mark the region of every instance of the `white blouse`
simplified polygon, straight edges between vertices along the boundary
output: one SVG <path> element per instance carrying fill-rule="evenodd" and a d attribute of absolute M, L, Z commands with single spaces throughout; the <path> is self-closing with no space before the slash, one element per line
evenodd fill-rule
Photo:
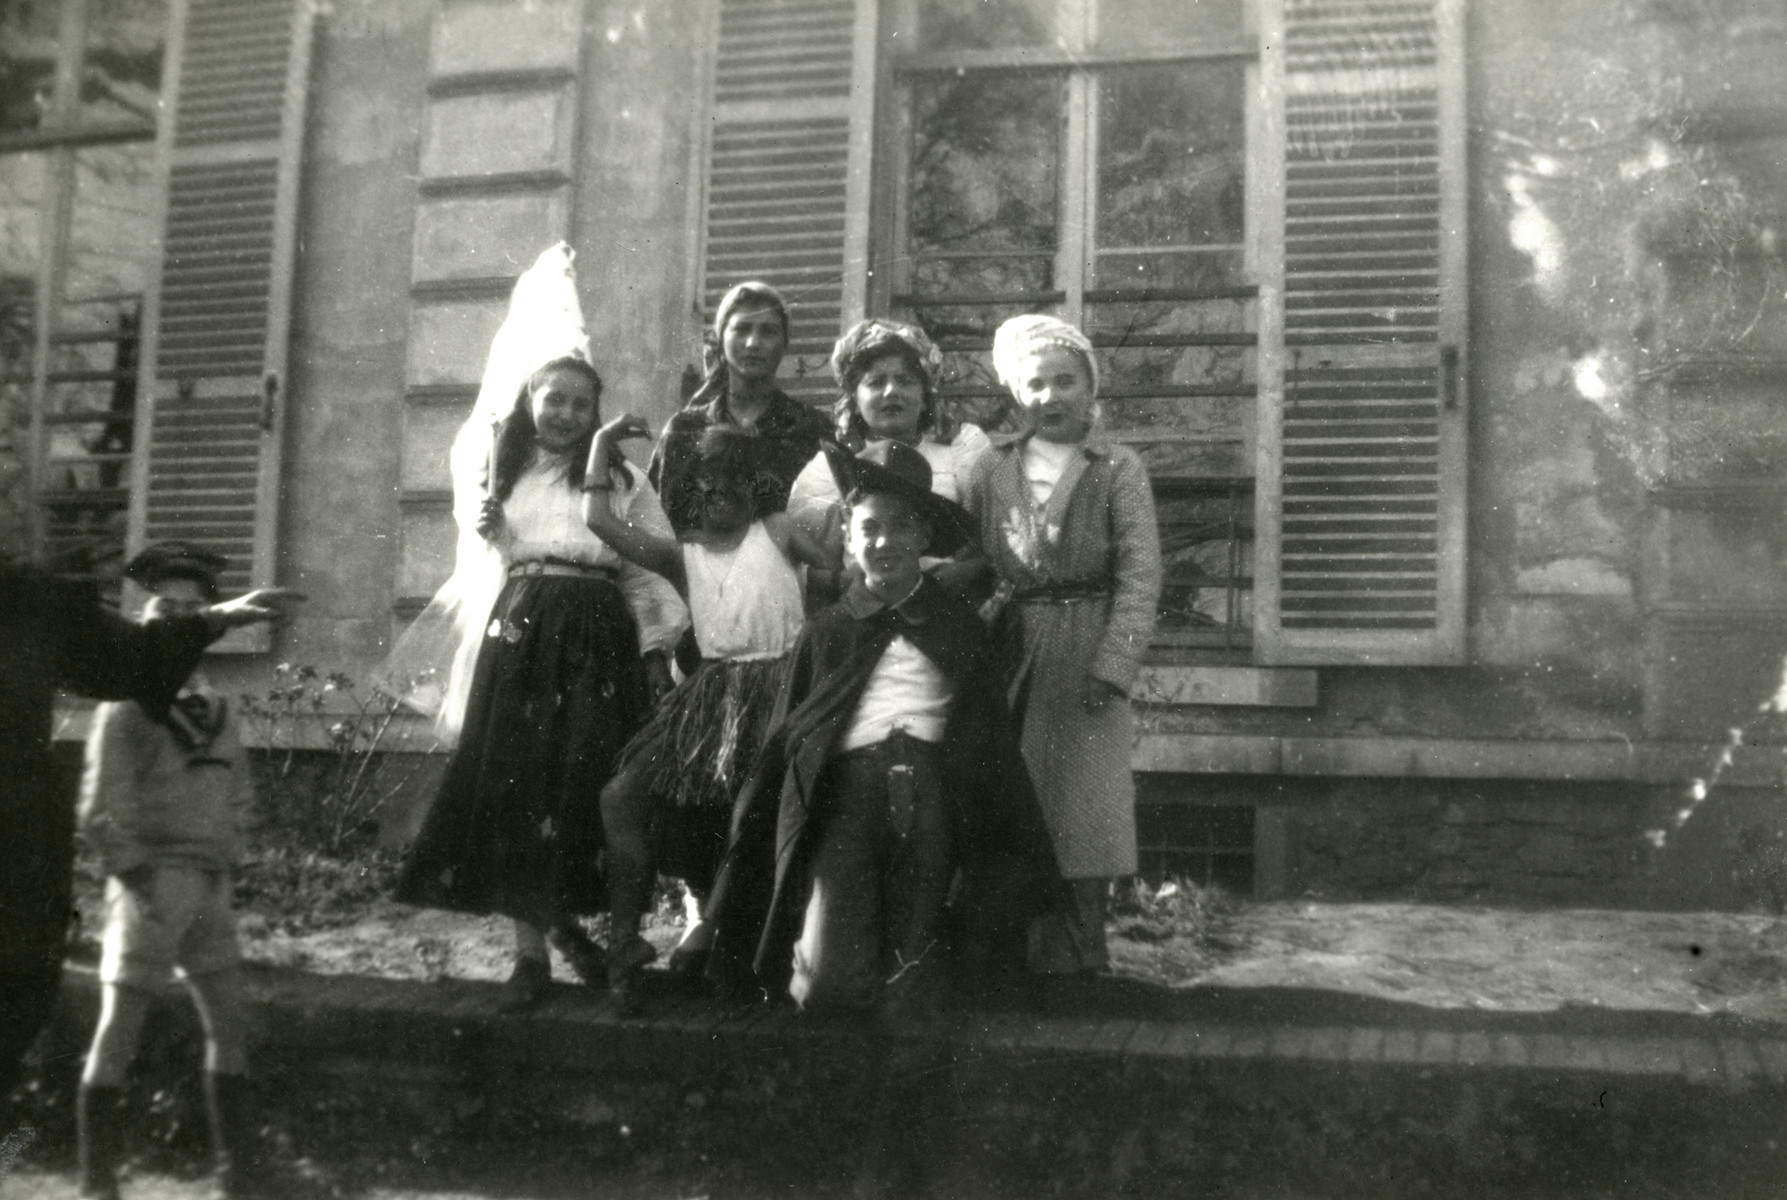
<path fill-rule="evenodd" d="M 946 443 L 934 440 L 928 433 L 915 447 L 931 465 L 933 494 L 960 503 L 962 487 L 968 479 L 975 461 L 991 447 L 991 439 L 977 426 L 972 423 L 961 425 L 953 442 Z M 792 485 L 788 507 L 789 517 L 810 534 L 823 539 L 830 538 L 835 509 L 841 498 L 827 458 L 821 452 L 810 461 Z"/>
<path fill-rule="evenodd" d="M 682 543 L 682 552 L 697 643 L 704 658 L 745 660 L 781 657 L 791 649 L 804 623 L 801 584 L 795 567 L 770 536 L 761 519 L 753 522 L 738 546 L 719 552 L 695 542 Z"/>
<path fill-rule="evenodd" d="M 1081 443 L 1056 443 L 1034 436 L 1025 439 L 1022 451 L 1022 464 L 1025 476 L 1030 485 L 1033 502 L 1039 509 L 1046 506 L 1068 464 L 1081 449 Z"/>
<path fill-rule="evenodd" d="M 673 587 L 659 576 L 624 560 L 586 526 L 582 514 L 582 493 L 569 486 L 564 460 L 541 453 L 520 477 L 503 503 L 504 523 L 494 542 L 506 566 L 552 559 L 615 570 L 618 583 L 639 626 L 641 652 L 672 649 L 689 622 L 687 609 Z M 616 515 L 670 539 L 674 535 L 656 494 L 642 472 L 628 464 L 626 470 L 631 486 L 624 490 L 618 486 L 606 494 Z"/>

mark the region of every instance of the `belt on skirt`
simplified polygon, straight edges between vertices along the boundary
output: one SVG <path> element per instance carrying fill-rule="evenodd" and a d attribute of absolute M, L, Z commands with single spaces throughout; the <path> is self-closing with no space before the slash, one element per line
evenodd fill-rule
<path fill-rule="evenodd" d="M 1016 589 L 1012 594 L 1011 602 L 1023 604 L 1069 604 L 1110 597 L 1113 590 L 1112 581 L 1107 577 L 1085 577 L 1077 579 L 1062 580 L 1027 588 Z"/>
<path fill-rule="evenodd" d="M 618 574 L 610 567 L 576 563 L 564 560 L 549 559 L 512 564 L 507 573 L 509 578 L 536 576 L 600 579 L 613 582 Z"/>

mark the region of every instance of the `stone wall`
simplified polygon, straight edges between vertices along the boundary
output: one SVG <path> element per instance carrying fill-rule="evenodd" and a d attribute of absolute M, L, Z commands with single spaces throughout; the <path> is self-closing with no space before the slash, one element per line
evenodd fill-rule
<path fill-rule="evenodd" d="M 1254 809 L 1254 892 L 1263 898 L 1302 897 L 1335 901 L 1407 901 L 1481 904 L 1781 911 L 1787 904 L 1787 798 L 1778 787 L 1720 786 L 1681 829 L 1671 827 L 1670 816 L 1682 803 L 1682 789 L 1670 786 L 1607 782 L 1163 775 L 1152 775 L 1141 793 L 1150 804 L 1242 805 Z M 1669 829 L 1660 846 L 1648 835 Z"/>

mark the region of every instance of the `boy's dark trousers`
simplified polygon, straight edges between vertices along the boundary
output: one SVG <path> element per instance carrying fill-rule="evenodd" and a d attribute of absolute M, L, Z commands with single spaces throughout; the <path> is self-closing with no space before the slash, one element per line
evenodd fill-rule
<path fill-rule="evenodd" d="M 941 787 L 941 748 L 896 730 L 880 743 L 835 756 L 826 767 L 818 789 L 817 818 L 821 825 L 810 862 L 811 889 L 802 935 L 794 949 L 795 966 L 791 992 L 802 1005 L 880 1010 L 888 1017 L 936 1004 L 946 955 L 943 916 L 952 874 L 950 828 Z"/>

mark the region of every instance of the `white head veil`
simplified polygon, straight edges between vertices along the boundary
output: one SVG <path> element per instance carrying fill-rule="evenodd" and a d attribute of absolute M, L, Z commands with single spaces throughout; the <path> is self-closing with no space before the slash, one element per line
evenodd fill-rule
<path fill-rule="evenodd" d="M 510 413 L 530 373 L 553 359 L 570 355 L 590 361 L 590 343 L 577 295 L 572 249 L 562 241 L 546 250 L 515 283 L 507 317 L 494 338 L 473 411 L 455 438 L 449 457 L 458 535 L 455 572 L 399 639 L 377 674 L 379 683 L 415 709 L 434 716 L 436 732 L 450 746 L 459 735 L 481 638 L 505 576 L 500 554 L 475 530 L 482 506 L 490 494 L 490 466 L 497 425 Z"/>

